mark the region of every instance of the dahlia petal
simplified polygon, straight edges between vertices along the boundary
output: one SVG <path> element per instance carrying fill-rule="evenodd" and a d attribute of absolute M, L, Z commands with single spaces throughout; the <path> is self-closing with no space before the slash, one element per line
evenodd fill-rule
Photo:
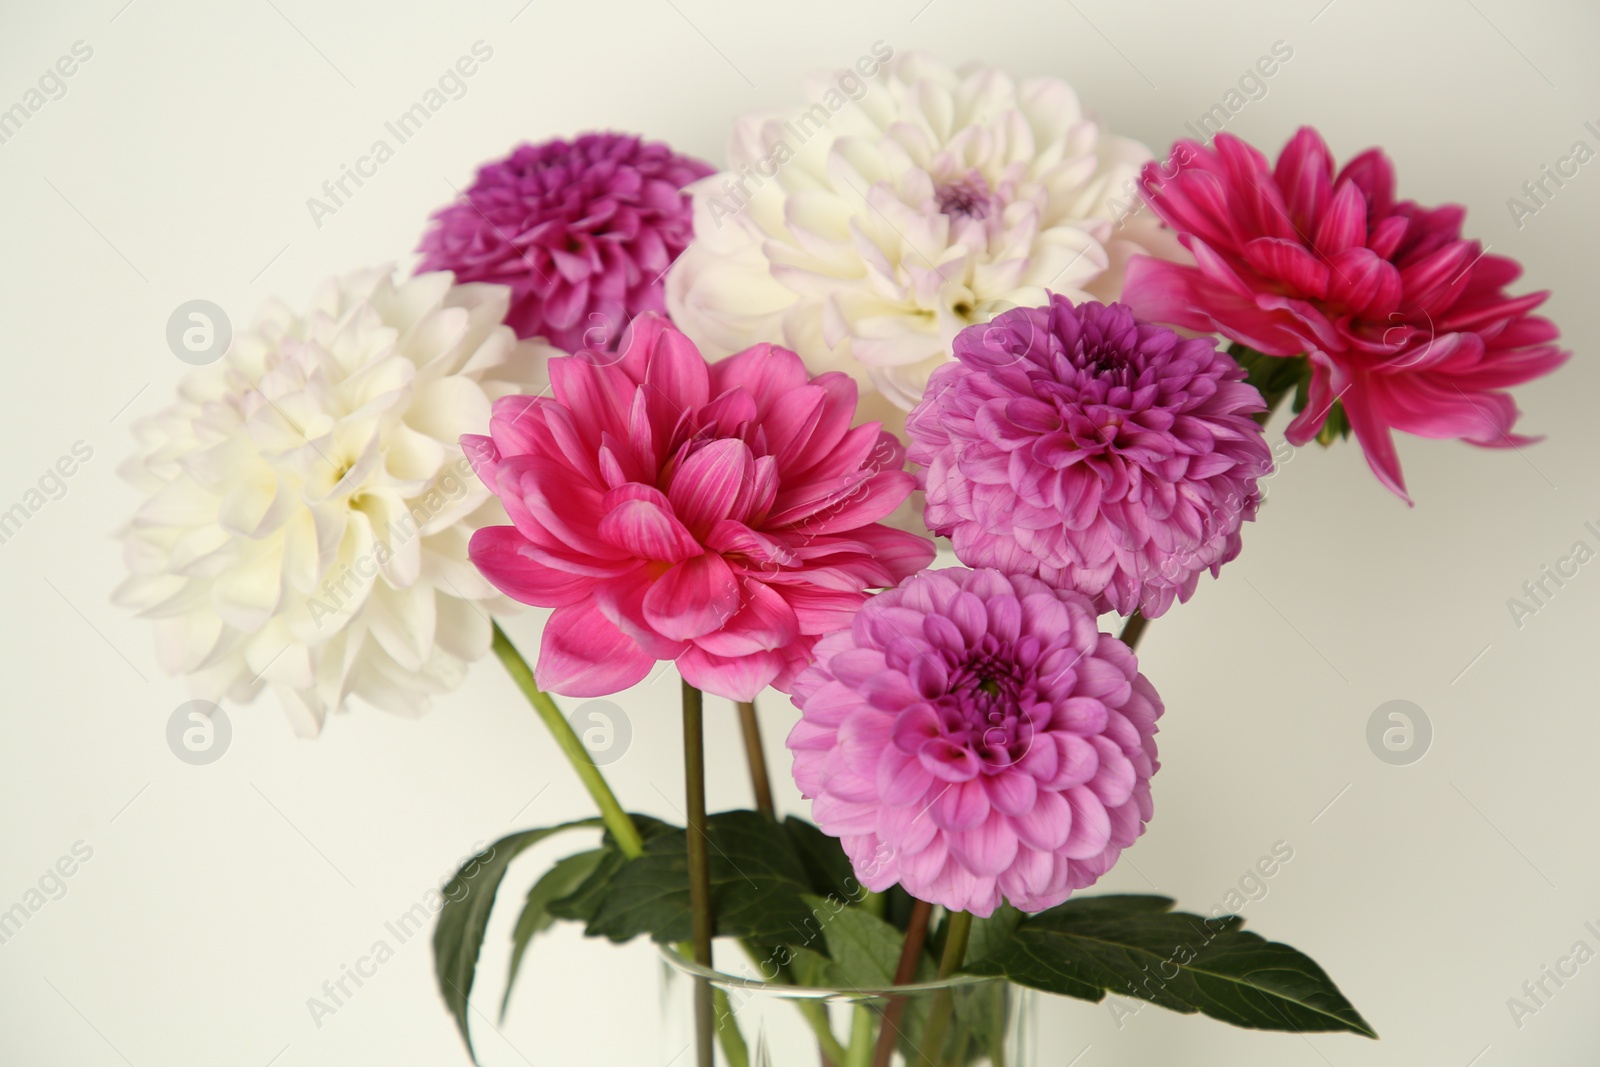
<path fill-rule="evenodd" d="M 1335 400 L 1342 397 L 1342 393 L 1336 396 L 1333 389 L 1333 382 L 1336 372 L 1326 358 L 1313 356 L 1311 363 L 1312 374 L 1308 390 L 1308 400 L 1305 407 L 1286 428 L 1285 435 L 1288 441 L 1298 447 L 1308 443 L 1322 427 Z"/>
<path fill-rule="evenodd" d="M 1108 708 L 1102 700 L 1081 696 L 1074 696 L 1065 701 L 1057 712 L 1053 724 L 1055 728 L 1086 737 L 1096 735 L 1104 731 L 1108 717 Z"/>
<path fill-rule="evenodd" d="M 723 439 L 712 442 L 692 453 L 674 473 L 667 491 L 677 515 L 690 530 L 708 530 L 715 522 L 729 517 L 741 485 L 750 478 L 754 461 L 747 444 L 737 439 Z"/>
<path fill-rule="evenodd" d="M 1038 792 L 1034 806 L 1028 811 L 1012 818 L 1012 825 L 1020 840 L 1029 847 L 1049 853 L 1059 850 L 1068 839 L 1072 829 L 1073 817 L 1072 809 L 1063 793 L 1046 789 Z"/>
<path fill-rule="evenodd" d="M 1058 769 L 1054 778 L 1044 783 L 1048 787 L 1055 790 L 1063 790 L 1082 785 L 1092 780 L 1099 768 L 1098 750 L 1086 739 L 1073 734 L 1057 733 L 1051 735 L 1058 753 Z"/>
<path fill-rule="evenodd" d="M 690 410 L 705 406 L 710 398 L 710 375 L 706 361 L 691 341 L 659 315 L 645 314 L 632 324 L 633 344 L 642 347 L 647 360 L 644 383 L 652 400 L 659 398 L 666 401 L 675 411 Z"/>
<path fill-rule="evenodd" d="M 990 802 L 997 816 L 1020 816 L 1033 809 L 1038 793 L 1037 781 L 1027 774 L 997 774 L 984 778 Z"/>
<path fill-rule="evenodd" d="M 1312 127 L 1300 127 L 1280 156 L 1273 174 L 1274 183 L 1284 192 L 1285 200 L 1297 229 L 1307 233 L 1314 232 L 1331 198 L 1333 172 L 1331 154 L 1321 136 Z"/>
<path fill-rule="evenodd" d="M 644 616 L 655 630 L 671 640 L 693 640 L 721 628 L 741 609 L 742 599 L 738 581 L 726 562 L 718 555 L 706 553 L 677 562 L 655 581 L 643 601 Z"/>
<path fill-rule="evenodd" d="M 1367 233 L 1368 206 L 1362 191 L 1354 182 L 1346 181 L 1336 185 L 1334 194 L 1326 212 L 1322 217 L 1312 239 L 1316 248 L 1323 256 L 1333 257 L 1363 243 Z"/>
<path fill-rule="evenodd" d="M 526 553 L 527 541 L 513 526 L 483 527 L 472 534 L 469 551 L 471 561 L 498 590 L 523 603 L 557 608 L 585 600 L 592 579 L 587 576 L 567 573 L 533 560 Z"/>
<path fill-rule="evenodd" d="M 733 657 L 764 651 L 782 649 L 792 644 L 800 634 L 799 622 L 795 612 L 779 593 L 759 582 L 746 579 L 742 584 L 745 598 L 744 605 L 721 629 L 693 639 L 697 646 L 715 655 Z"/>
<path fill-rule="evenodd" d="M 674 662 L 685 681 L 706 692 L 734 701 L 752 701 L 783 672 L 785 664 L 782 654 L 774 651 L 763 651 L 731 657 L 719 656 L 698 647 L 692 647 Z"/>
<path fill-rule="evenodd" d="M 700 553 L 701 549 L 691 533 L 675 516 L 654 503 L 636 499 L 623 501 L 601 519 L 598 528 L 599 536 L 608 543 L 626 551 L 637 559 L 674 563 Z"/>
<path fill-rule="evenodd" d="M 1105 809 L 1098 797 L 1088 787 L 1076 786 L 1066 790 L 1066 799 L 1072 810 L 1072 824 L 1071 831 L 1061 849 L 1062 854 L 1071 859 L 1084 859 L 1101 853 L 1110 841 L 1110 821 Z"/>
<path fill-rule="evenodd" d="M 537 685 L 545 691 L 573 697 L 605 696 L 627 688 L 644 679 L 655 662 L 635 642 L 604 617 L 596 605 L 591 603 L 562 606 L 554 612 L 544 627 L 539 658 L 535 671 Z"/>
<path fill-rule="evenodd" d="M 977 777 L 980 770 L 980 759 L 970 748 L 943 737 L 938 737 L 921 744 L 916 753 L 921 766 L 931 775 L 949 783 L 965 783 Z"/>
<path fill-rule="evenodd" d="M 877 522 L 892 513 L 911 493 L 915 485 L 915 478 L 905 471 L 883 471 L 860 481 L 841 492 L 830 492 L 826 496 L 806 502 L 798 502 L 772 516 L 770 522 L 775 525 L 796 527 L 813 536 L 853 531 Z M 780 495 L 777 506 L 783 508 L 786 500 Z"/>
<path fill-rule="evenodd" d="M 1381 482 L 1410 506 L 1414 506 L 1406 491 L 1398 457 L 1389 428 L 1378 419 L 1372 405 L 1372 400 L 1362 382 L 1358 380 L 1342 401 L 1347 417 L 1371 469 Z"/>
<path fill-rule="evenodd" d="M 800 634 L 824 634 L 849 626 L 864 599 L 863 594 L 825 589 L 807 585 L 782 584 L 773 587 L 789 605 L 796 617 Z"/>
<path fill-rule="evenodd" d="M 1330 300 L 1345 306 L 1358 315 L 1384 320 L 1397 310 L 1403 291 L 1403 284 L 1400 273 L 1392 265 L 1365 247 L 1354 247 L 1335 254 L 1329 263 L 1333 272 L 1328 293 Z"/>
<path fill-rule="evenodd" d="M 940 781 L 923 767 L 916 756 L 905 752 L 886 748 L 876 770 L 874 800 L 893 807 L 922 806 L 931 790 L 941 786 Z M 933 825 L 929 822 L 930 832 Z M 878 825 L 882 828 L 881 819 Z"/>
<path fill-rule="evenodd" d="M 628 415 L 636 385 L 616 366 L 602 366 L 575 356 L 552 359 L 548 365 L 552 393 L 558 402 L 572 411 L 584 412 L 589 422 L 587 432 L 597 435 L 603 431 L 625 437 Z"/>
<path fill-rule="evenodd" d="M 651 568 L 641 565 L 635 571 L 598 584 L 590 583 L 595 604 L 607 619 L 638 644 L 654 660 L 675 659 L 689 648 L 686 642 L 668 639 L 656 632 L 645 616 L 643 608 L 644 599 L 651 587 Z"/>
<path fill-rule="evenodd" d="M 1394 176 L 1392 164 L 1380 149 L 1369 149 L 1353 158 L 1341 169 L 1335 180 L 1336 186 L 1348 181 L 1360 189 L 1367 205 L 1369 218 L 1386 219 L 1394 205 Z"/>
<path fill-rule="evenodd" d="M 1517 406 L 1507 394 L 1467 394 L 1457 387 L 1447 394 L 1430 378 L 1421 374 L 1375 374 L 1368 382 L 1368 394 L 1380 419 L 1396 429 L 1423 437 L 1446 438 L 1458 437 L 1478 445 L 1503 445 L 1517 419 Z"/>
<path fill-rule="evenodd" d="M 1001 890 L 1014 906 L 1031 913 L 1048 909 L 1062 903 L 1066 896 L 1066 888 L 1061 886 L 1059 899 L 1051 893 L 1054 867 L 1049 853 L 1029 847 L 1020 848 L 1012 864 L 999 878 Z"/>
<path fill-rule="evenodd" d="M 1010 820 L 997 811 L 991 811 L 987 819 L 977 827 L 953 834 L 954 852 L 968 870 L 982 877 L 995 877 L 1005 871 L 1015 859 L 1018 849 L 1018 838 L 1011 826 Z"/>
<path fill-rule="evenodd" d="M 891 805 L 881 808 L 878 814 L 877 823 L 879 836 L 886 841 L 893 842 L 900 851 L 907 853 L 916 853 L 926 848 L 939 837 L 939 830 L 932 820 L 926 816 L 925 803 L 917 803 L 923 799 L 920 793 L 911 803 L 900 805 Z"/>
<path fill-rule="evenodd" d="M 924 744 L 942 736 L 941 721 L 930 704 L 918 703 L 899 713 L 895 718 L 892 735 L 895 744 L 906 756 L 915 755 Z"/>
<path fill-rule="evenodd" d="M 753 346 L 712 364 L 710 370 L 711 389 L 718 394 L 742 387 L 752 397 L 759 413 L 767 414 L 778 399 L 804 386 L 809 378 L 799 356 L 785 348 L 764 343 Z"/>
<path fill-rule="evenodd" d="M 947 788 L 941 791 L 930 807 L 930 816 L 942 830 L 955 831 L 970 829 L 982 824 L 988 816 L 991 809 L 983 783 L 975 778 L 962 781 L 951 781 Z M 926 769 L 929 763 L 925 758 L 921 763 Z"/>
<path fill-rule="evenodd" d="M 949 846 L 943 834 L 937 836 L 924 848 L 898 854 L 895 859 L 901 882 L 913 894 L 928 900 L 926 888 L 931 886 L 945 868 L 949 857 Z"/>
<path fill-rule="evenodd" d="M 1242 254 L 1247 262 L 1264 276 L 1287 283 L 1303 296 L 1321 299 L 1328 295 L 1330 274 L 1328 266 L 1295 241 L 1271 238 L 1260 238 L 1244 243 Z"/>
<path fill-rule="evenodd" d="M 1099 765 L 1096 773 L 1088 785 L 1107 808 L 1113 808 L 1127 803 L 1137 779 L 1133 766 L 1116 743 L 1105 737 L 1097 736 L 1089 739 L 1098 753 Z"/>

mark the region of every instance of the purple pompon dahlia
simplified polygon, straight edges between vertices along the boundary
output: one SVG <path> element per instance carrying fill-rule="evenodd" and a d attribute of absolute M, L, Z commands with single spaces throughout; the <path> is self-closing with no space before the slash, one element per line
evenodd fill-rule
<path fill-rule="evenodd" d="M 424 257 L 418 271 L 453 271 L 459 282 L 485 281 L 509 286 L 514 294 L 506 321 L 521 338 L 541 336 L 570 353 L 585 347 L 613 352 L 627 321 L 645 311 L 665 312 L 663 274 L 693 237 L 692 206 L 682 187 L 713 172 L 707 163 L 674 153 L 668 146 L 617 133 L 593 133 L 516 148 L 508 158 L 483 166 L 464 198 L 438 211 L 418 250 Z"/>
<path fill-rule="evenodd" d="M 803 716 L 788 738 L 797 782 L 821 830 L 839 838 L 862 884 L 879 892 L 898 882 L 914 897 L 986 917 L 1005 899 L 1025 912 L 1044 911 L 1100 878 L 1140 834 L 1153 812 L 1149 780 L 1158 767 L 1154 737 L 1163 705 L 1126 644 L 1099 630 L 1090 600 L 1028 576 L 958 568 L 923 572 L 865 603 L 849 628 L 824 637 L 791 692 Z"/>
<path fill-rule="evenodd" d="M 1167 328 L 1136 320 L 1124 304 L 1078 303 L 1053 294 L 1047 307 L 1013 309 L 957 335 L 954 361 L 935 370 L 923 402 L 908 417 L 909 458 L 922 466 L 928 528 L 951 539 L 957 556 L 967 565 L 1028 574 L 1092 597 L 1098 610 L 1155 617 L 1193 594 L 1201 571 L 1216 573 L 1239 553 L 1241 522 L 1254 518 L 1260 499 L 1257 481 L 1271 470 L 1271 453 L 1253 416 L 1265 403 L 1234 360 L 1207 338 L 1187 339 Z"/>

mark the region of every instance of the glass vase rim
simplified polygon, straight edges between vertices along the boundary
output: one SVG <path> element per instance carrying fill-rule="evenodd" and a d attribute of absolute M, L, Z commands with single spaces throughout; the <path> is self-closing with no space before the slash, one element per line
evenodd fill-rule
<path fill-rule="evenodd" d="M 1004 977 L 958 973 L 943 979 L 889 986 L 810 986 L 767 981 L 760 978 L 732 974 L 699 964 L 685 957 L 671 944 L 661 944 L 656 947 L 665 964 L 675 971 L 691 979 L 703 979 L 718 987 L 747 990 L 785 998 L 843 1000 L 854 1002 L 932 995 L 942 991 L 1000 983 L 1011 984 Z"/>

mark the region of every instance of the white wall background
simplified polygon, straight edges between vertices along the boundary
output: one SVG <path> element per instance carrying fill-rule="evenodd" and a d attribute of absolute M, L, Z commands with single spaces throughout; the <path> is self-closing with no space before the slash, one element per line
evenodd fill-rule
<path fill-rule="evenodd" d="M 1104 887 L 1165 893 L 1206 911 L 1278 840 L 1295 854 L 1245 912 L 1253 928 L 1306 950 L 1324 965 L 1384 1037 L 1263 1035 L 1148 1008 L 1118 1029 L 1107 1006 L 1055 1001 L 1046 1008 L 1045 1067 L 1159 1064 L 1295 1067 L 1562 1067 L 1600 1060 L 1600 961 L 1587 964 L 1519 1027 L 1506 1002 L 1600 923 L 1596 688 L 1600 577 L 1589 566 L 1519 630 L 1505 602 L 1600 520 L 1594 361 L 1600 163 L 1592 163 L 1519 229 L 1505 202 L 1600 120 L 1596 9 L 1577 0 L 1347 0 L 1025 3 L 673 0 L 310 3 L 305 0 L 101 0 L 9 7 L 0 34 L 0 105 L 9 105 L 80 39 L 94 55 L 12 141 L 1 145 L 0 502 L 9 505 L 79 439 L 94 456 L 0 553 L 5 692 L 0 767 L 0 910 L 19 900 L 79 840 L 94 854 L 0 951 L 0 1063 L 148 1067 L 464 1063 L 459 1041 L 433 989 L 429 945 L 414 939 L 318 1028 L 305 1005 L 480 840 L 588 813 L 585 798 L 498 667 L 487 661 L 425 720 L 410 723 L 362 708 L 299 742 L 273 704 L 232 709 L 233 746 L 218 764 L 192 768 L 168 752 L 163 729 L 185 691 L 156 670 L 146 627 L 108 604 L 123 567 L 112 534 L 137 500 L 114 476 L 133 419 L 164 405 L 184 368 L 164 345 L 165 320 L 179 302 L 204 296 L 243 321 L 271 294 L 302 302 L 315 281 L 344 268 L 409 256 L 426 214 L 512 143 L 605 126 L 645 132 L 713 160 L 736 113 L 798 99 L 803 72 L 850 63 L 875 41 L 1068 77 L 1114 127 L 1163 149 L 1280 39 L 1295 55 L 1229 127 L 1273 153 L 1299 123 L 1317 124 L 1341 156 L 1380 143 L 1396 158 L 1405 196 L 1466 203 L 1472 232 L 1524 264 L 1578 355 L 1562 373 L 1519 392 L 1527 428 L 1549 440 L 1520 454 L 1405 438 L 1399 445 L 1417 508 L 1409 511 L 1370 477 L 1356 447 L 1304 450 L 1280 471 L 1242 559 L 1149 631 L 1142 660 L 1167 701 L 1155 823 Z M 504 1030 L 478 1025 L 486 1063 L 656 1063 L 656 972 L 649 948 L 610 949 L 563 930 L 538 947 Z M 335 216 L 313 225 L 307 200 L 480 38 L 495 53 L 454 100 Z M 635 740 L 611 774 L 628 805 L 669 816 L 681 790 L 674 686 L 659 683 L 624 695 Z M 1386 766 L 1367 749 L 1367 717 L 1389 699 L 1413 700 L 1432 718 L 1433 750 L 1413 766 Z M 730 715 L 716 706 L 712 806 L 747 804 Z M 488 1015 L 498 1003 L 513 906 L 492 925 L 479 999 Z M 512 869 L 512 902 L 556 851 L 542 848 Z M 793 713 L 776 698 L 765 711 L 774 757 Z M 539 621 L 527 616 L 512 631 L 531 647 Z"/>

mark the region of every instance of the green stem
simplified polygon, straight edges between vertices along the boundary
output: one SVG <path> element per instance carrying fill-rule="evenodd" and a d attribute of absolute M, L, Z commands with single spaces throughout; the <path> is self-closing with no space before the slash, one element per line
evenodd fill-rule
<path fill-rule="evenodd" d="M 717 1037 L 730 1067 L 749 1067 L 750 1061 L 748 1046 L 737 1025 L 731 1003 L 726 991 L 719 987 L 714 990 L 714 1006 L 717 1023 Z"/>
<path fill-rule="evenodd" d="M 812 999 L 801 999 L 796 1002 L 800 1012 L 816 1036 L 825 1067 L 832 1067 L 846 1063 L 848 1052 L 833 1033 L 831 1023 L 826 1004 L 821 1001 Z"/>
<path fill-rule="evenodd" d="M 708 968 L 713 965 L 712 950 L 713 919 L 711 910 L 705 784 L 703 709 L 703 694 L 686 680 L 682 684 L 682 704 L 687 815 L 686 844 L 692 926 L 691 940 L 695 962 Z M 695 1011 L 698 1067 L 713 1067 L 714 1051 L 711 1040 L 714 1017 L 711 986 L 707 980 L 696 979 Z"/>
<path fill-rule="evenodd" d="M 945 980 L 952 976 L 959 968 L 964 960 L 974 916 L 961 910 L 950 914 L 946 927 L 945 942 L 938 971 L 938 979 Z"/>
<path fill-rule="evenodd" d="M 770 818 L 775 818 L 775 806 L 763 748 L 759 723 L 754 702 L 736 702 L 751 779 L 756 810 Z"/>
<path fill-rule="evenodd" d="M 929 1023 L 919 1050 L 922 1062 L 930 1067 L 936 1067 L 953 1012 L 953 994 L 946 987 L 936 993 L 930 1007 Z M 939 980 L 945 980 L 954 975 L 963 962 L 971 930 L 972 914 L 963 911 L 951 912 L 945 926 L 944 946 L 938 971 Z"/>
<path fill-rule="evenodd" d="M 1147 617 L 1140 611 L 1136 610 L 1127 620 L 1118 638 L 1132 650 L 1136 650 L 1139 641 L 1149 621 Z"/>
<path fill-rule="evenodd" d="M 873 1035 L 874 1012 L 866 1003 L 859 1003 L 853 1007 L 850 1035 L 850 1045 L 842 1067 L 870 1067 L 874 1048 Z"/>
<path fill-rule="evenodd" d="M 625 856 L 633 859 L 643 853 L 643 841 L 631 818 L 619 802 L 586 748 L 552 699 L 537 686 L 533 671 L 496 622 L 493 627 L 493 650 L 549 731 L 598 807 L 604 824 Z"/>
<path fill-rule="evenodd" d="M 922 955 L 932 910 L 932 903 L 914 898 L 903 945 L 893 978 L 892 985 L 905 985 L 915 980 L 917 967 Z M 900 1036 L 900 1025 L 906 1006 L 904 997 L 891 997 L 883 1008 L 883 1021 L 871 1067 L 887 1067 Z"/>

